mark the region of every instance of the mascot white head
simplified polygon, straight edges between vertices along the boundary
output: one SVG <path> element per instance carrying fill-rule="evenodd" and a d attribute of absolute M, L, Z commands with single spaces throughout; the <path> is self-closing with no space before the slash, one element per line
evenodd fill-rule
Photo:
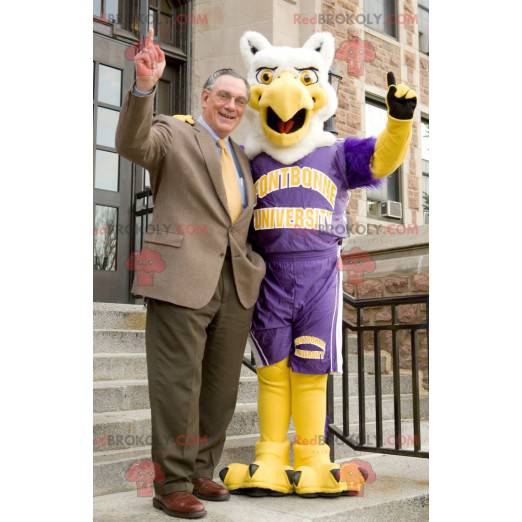
<path fill-rule="evenodd" d="M 336 139 L 334 135 L 323 130 L 324 122 L 334 114 L 337 108 L 337 98 L 334 90 L 328 81 L 328 73 L 335 54 L 334 36 L 326 32 L 312 34 L 302 48 L 274 46 L 260 33 L 249 31 L 242 36 L 240 42 L 240 50 L 248 68 L 247 78 L 252 88 L 247 116 L 251 124 L 251 130 L 245 142 L 245 152 L 251 159 L 263 151 L 281 163 L 290 164 L 312 152 L 315 148 L 332 145 Z"/>

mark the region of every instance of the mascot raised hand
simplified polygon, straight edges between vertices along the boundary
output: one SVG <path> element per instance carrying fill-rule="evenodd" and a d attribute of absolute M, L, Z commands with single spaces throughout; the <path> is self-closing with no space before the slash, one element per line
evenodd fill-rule
<path fill-rule="evenodd" d="M 327 375 L 341 370 L 342 272 L 339 268 L 340 243 L 346 232 L 345 215 L 350 189 L 376 186 L 401 164 L 409 146 L 416 95 L 404 85 L 395 85 L 393 74 L 389 72 L 387 99 L 388 118 L 386 127 L 378 137 L 337 139 L 334 135 L 323 130 L 324 122 L 336 112 L 337 96 L 327 79 L 335 52 L 333 35 L 324 32 L 312 35 L 302 48 L 275 47 L 260 33 L 248 32 L 241 37 L 240 48 L 247 65 L 251 94 L 249 105 L 250 130 L 245 143 L 245 151 L 250 158 L 257 196 L 252 232 L 253 245 L 266 261 L 267 269 L 254 314 L 251 331 L 259 384 L 258 405 L 260 436 L 255 448 L 255 460 L 249 464 L 234 463 L 221 470 L 220 477 L 231 492 L 257 496 L 295 493 L 302 496 L 334 496 L 359 493 L 365 480 L 357 468 L 351 473 L 352 482 L 341 480 L 340 466 L 329 459 L 329 447 L 325 442 Z M 290 443 L 287 436 L 291 416 L 295 425 L 296 437 L 293 447 L 293 468 L 290 464 Z"/>

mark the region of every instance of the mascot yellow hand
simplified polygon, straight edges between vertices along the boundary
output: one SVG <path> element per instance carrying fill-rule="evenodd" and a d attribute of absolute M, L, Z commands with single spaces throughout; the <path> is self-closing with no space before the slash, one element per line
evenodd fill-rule
<path fill-rule="evenodd" d="M 417 103 L 416 93 L 403 84 L 395 85 L 395 78 L 393 73 L 389 72 L 387 76 L 388 90 L 386 101 L 388 116 L 387 126 L 383 132 L 378 136 L 372 160 L 371 168 L 374 178 L 381 178 L 394 172 L 402 163 L 410 143 L 414 111 Z"/>
<path fill-rule="evenodd" d="M 193 119 L 192 115 L 185 115 L 175 114 L 177 115 L 173 115 L 173 117 L 181 121 L 183 121 L 191 125 L 193 125 L 195 124 L 195 120 Z"/>

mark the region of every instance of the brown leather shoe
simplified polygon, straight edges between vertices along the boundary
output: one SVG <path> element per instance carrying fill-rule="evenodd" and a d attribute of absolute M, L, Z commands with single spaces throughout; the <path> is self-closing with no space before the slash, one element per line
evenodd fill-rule
<path fill-rule="evenodd" d="M 230 494 L 227 488 L 215 482 L 208 478 L 199 478 L 192 480 L 194 487 L 194 495 L 201 499 L 211 501 L 225 501 L 230 499 Z"/>
<path fill-rule="evenodd" d="M 207 513 L 202 503 L 190 493 L 186 491 L 176 491 L 166 495 L 159 495 L 153 498 L 153 506 L 158 509 L 163 511 L 168 515 L 175 517 L 186 518 L 199 518 L 204 517 Z"/>

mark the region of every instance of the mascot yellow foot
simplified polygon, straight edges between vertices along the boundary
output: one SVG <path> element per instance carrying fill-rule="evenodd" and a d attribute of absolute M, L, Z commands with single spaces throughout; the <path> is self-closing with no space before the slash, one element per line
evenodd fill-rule
<path fill-rule="evenodd" d="M 347 493 L 347 483 L 341 480 L 340 466 L 330 461 L 330 449 L 324 440 L 324 436 L 326 416 L 326 397 L 327 375 L 311 375 L 291 372 L 292 413 L 296 430 L 296 442 L 294 446 L 294 481 L 295 493 L 304 497 L 329 496 L 338 496 Z"/>
<path fill-rule="evenodd" d="M 339 496 L 347 491 L 347 483 L 341 480 L 341 475 L 340 466 L 330 461 L 329 454 L 330 450 L 329 446 L 325 444 L 319 445 L 303 445 L 296 443 L 294 445 L 294 477 L 295 493 L 303 497 L 332 496 Z"/>
<path fill-rule="evenodd" d="M 289 445 L 288 439 L 285 443 L 278 443 L 267 441 L 257 441 L 256 446 L 256 458 L 250 465 L 234 463 L 220 471 L 220 478 L 232 494 L 245 494 L 251 496 L 281 496 L 293 493 L 293 469 L 288 465 Z"/>
<path fill-rule="evenodd" d="M 287 358 L 276 364 L 257 369 L 259 386 L 258 401 L 258 408 L 261 438 L 256 444 L 254 462 L 249 465 L 234 463 L 223 469 L 218 475 L 232 494 L 246 494 L 250 496 L 279 496 L 293 493 L 293 472 L 290 466 L 290 444 L 287 438 L 287 434 L 290 418 L 290 372 Z"/>

